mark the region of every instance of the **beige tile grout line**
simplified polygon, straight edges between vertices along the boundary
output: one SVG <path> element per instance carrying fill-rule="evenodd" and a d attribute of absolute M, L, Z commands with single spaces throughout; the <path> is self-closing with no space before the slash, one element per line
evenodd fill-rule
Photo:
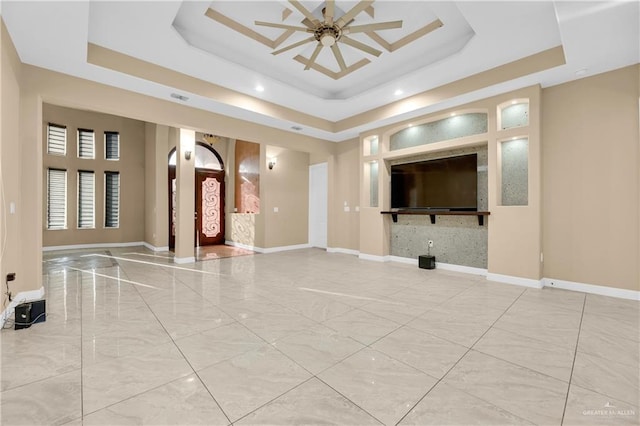
<path fill-rule="evenodd" d="M 506 313 L 522 296 L 526 292 L 525 288 L 520 294 L 503 312 L 488 328 L 468 349 L 440 379 L 419 399 L 396 424 L 397 425 L 419 405 L 422 400 L 436 387 L 437 387 L 439 383 L 443 381 L 446 376 L 461 362 L 473 348 L 477 342 L 481 340 L 484 336 L 493 326 L 498 321 L 503 317 Z M 518 418 L 523 418 L 501 407 L 497 407 L 502 410 L 511 414 Z M 496 405 L 489 402 L 475 396 L 476 395 L 471 395 L 478 399 L 482 400 L 494 406 Z M 468 393 L 463 391 L 464 393 Z"/>
<path fill-rule="evenodd" d="M 570 394 L 571 385 L 573 377 L 573 373 L 575 365 L 575 361 L 577 357 L 578 348 L 581 330 L 582 328 L 582 323 L 584 316 L 584 312 L 586 304 L 587 296 L 586 293 L 583 300 L 583 304 L 580 321 L 577 338 L 576 337 L 576 342 L 573 360 L 569 379 L 569 383 L 567 388 L 567 392 L 564 405 L 563 410 L 561 421 L 561 426 L 564 422 L 564 419 L 568 402 L 569 392 Z"/>
<path fill-rule="evenodd" d="M 208 388 L 198 373 L 189 361 L 185 355 L 175 341 L 175 340 L 168 331 L 152 309 L 147 302 L 142 293 L 141 294 L 137 287 L 136 290 L 140 296 L 145 305 L 156 319 L 160 325 L 164 330 L 167 334 L 178 351 L 184 360 L 189 366 L 207 392 L 211 397 L 230 424 L 232 423 L 231 420 L 220 404 Z M 179 378 L 161 385 L 163 386 L 174 381 L 179 379 Z M 125 275 L 127 273 L 123 271 Z M 141 393 L 145 393 L 149 391 L 147 391 Z"/>

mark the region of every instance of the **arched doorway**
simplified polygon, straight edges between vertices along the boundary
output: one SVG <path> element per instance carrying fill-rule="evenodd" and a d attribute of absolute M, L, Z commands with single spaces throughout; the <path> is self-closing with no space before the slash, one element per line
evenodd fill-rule
<path fill-rule="evenodd" d="M 224 165 L 221 157 L 211 146 L 197 141 L 195 149 L 195 206 L 194 219 L 195 247 L 218 244 L 224 244 L 225 239 L 224 218 L 225 187 L 224 182 Z M 169 155 L 169 248 L 175 248 L 175 227 L 176 211 L 175 207 L 176 195 L 176 149 L 174 148 Z"/>

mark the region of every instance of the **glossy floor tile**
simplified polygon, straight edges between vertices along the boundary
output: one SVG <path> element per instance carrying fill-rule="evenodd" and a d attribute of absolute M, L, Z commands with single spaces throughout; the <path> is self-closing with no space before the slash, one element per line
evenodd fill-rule
<path fill-rule="evenodd" d="M 202 370 L 198 374 L 207 388 L 231 420 L 235 421 L 304 382 L 311 377 L 310 373 L 271 346 L 267 346 L 260 349 L 240 355 Z"/>
<path fill-rule="evenodd" d="M 471 350 L 451 371 L 442 381 L 447 384 L 492 404 L 519 417 L 537 424 L 557 424 L 561 423 L 568 383 L 556 379 L 496 358 Z"/>
<path fill-rule="evenodd" d="M 315 378 L 313 378 L 243 418 L 234 424 L 241 425 L 270 424 L 279 425 L 299 425 L 334 424 L 357 425 L 380 425 L 376 419 L 322 382 Z"/>
<path fill-rule="evenodd" d="M 370 349 L 363 349 L 337 365 L 321 373 L 318 377 L 324 382 L 370 413 L 384 424 L 396 424 L 410 408 L 414 406 L 436 383 L 437 379 L 386 355 L 380 352 Z"/>
<path fill-rule="evenodd" d="M 155 253 L 138 246 L 105 250 L 73 250 L 44 253 L 43 269 L 48 319 L 25 330 L 4 329 L 1 333 L 0 420 L 1 425 L 230 425 L 338 424 L 343 425 L 415 424 L 454 425 L 480 424 L 609 425 L 638 424 L 640 336 L 640 303 L 548 288 L 538 290 L 487 281 L 484 277 L 440 270 L 422 270 L 407 264 L 367 262 L 356 257 L 312 249 L 224 258 L 214 257 L 185 265 L 175 265 L 172 253 Z"/>
<path fill-rule="evenodd" d="M 533 424 L 481 399 L 464 392 L 441 382 L 412 409 L 400 423 L 402 425 L 521 425 L 529 425 Z"/>
<path fill-rule="evenodd" d="M 229 421 L 213 398 L 195 375 L 190 375 L 161 386 L 88 415 L 83 420 L 83 425 L 138 425 L 142 424 L 159 425 L 173 425 L 177 424 L 200 425 L 228 425 Z"/>

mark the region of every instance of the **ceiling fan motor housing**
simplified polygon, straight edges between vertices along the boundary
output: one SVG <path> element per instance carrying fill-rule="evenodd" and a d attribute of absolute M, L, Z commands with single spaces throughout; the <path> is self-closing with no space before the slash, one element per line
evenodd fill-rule
<path fill-rule="evenodd" d="M 324 46 L 330 47 L 338 41 L 342 34 L 341 30 L 334 25 L 321 24 L 314 32 L 314 38 Z"/>

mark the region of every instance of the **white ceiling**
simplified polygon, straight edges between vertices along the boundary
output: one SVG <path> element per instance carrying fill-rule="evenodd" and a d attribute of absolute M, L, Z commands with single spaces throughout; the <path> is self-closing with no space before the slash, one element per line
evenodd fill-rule
<path fill-rule="evenodd" d="M 359 25 L 377 22 L 403 20 L 402 28 L 378 32 L 387 40 L 392 43 L 437 19 L 446 23 L 443 27 L 394 52 L 385 52 L 378 59 L 347 45 L 338 43 L 347 64 L 353 64 L 364 57 L 372 63 L 338 81 L 313 70 L 303 71 L 304 66 L 292 58 L 298 54 L 310 57 L 317 43 L 311 43 L 276 56 L 270 54 L 270 48 L 209 18 L 205 14 L 209 4 L 200 2 L 184 2 L 179 9 L 173 25 L 178 32 L 190 45 L 265 76 L 272 80 L 288 85 L 323 99 L 348 99 L 380 84 L 384 84 L 452 55 L 461 50 L 471 38 L 474 33 L 454 3 L 437 3 L 408 1 L 384 2 L 374 3 L 375 19 L 363 12 L 358 15 L 352 25 Z M 239 23 L 273 39 L 282 34 L 283 30 L 253 25 L 255 20 L 280 23 L 282 11 L 286 8 L 295 11 L 282 23 L 295 26 L 302 26 L 303 16 L 290 5 L 264 1 L 260 2 L 212 2 L 211 7 Z M 334 71 L 340 71 L 330 49 L 322 49 L 317 61 L 321 65 Z M 351 38 L 379 49 L 378 45 L 365 34 L 352 34 Z M 309 33 L 297 32 L 280 47 L 308 38 Z M 319 16 L 324 1 L 302 2 Z M 337 10 L 352 8 L 358 2 L 336 2 Z"/>
<path fill-rule="evenodd" d="M 296 123 L 219 102 L 195 93 L 185 93 L 180 88 L 162 85 L 87 63 L 87 44 L 92 43 L 264 100 L 331 121 L 337 121 L 560 45 L 565 49 L 566 65 L 508 81 L 429 106 L 334 133 L 305 126 L 300 133 L 335 141 L 350 138 L 365 130 L 518 88 L 538 83 L 545 87 L 637 63 L 640 57 L 639 2 L 435 2 L 375 1 L 375 20 L 361 12 L 356 23 L 403 20 L 403 29 L 379 31 L 380 35 L 392 42 L 436 18 L 444 23 L 443 27 L 394 52 L 387 52 L 366 36 L 359 35 L 360 40 L 385 52 L 379 58 L 345 48 L 347 62 L 366 56 L 370 64 L 339 80 L 334 80 L 312 70 L 304 71 L 304 66 L 291 58 L 297 54 L 311 55 L 308 46 L 276 56 L 271 55 L 271 49 L 204 16 L 208 7 L 222 11 L 248 27 L 256 20 L 278 22 L 285 7 L 294 10 L 285 23 L 298 24 L 304 17 L 286 1 L 241 2 L 179 1 L 29 2 L 4 0 L 0 10 L 21 59 L 25 63 L 175 102 L 169 95 L 175 91 L 186 94 L 190 106 L 291 131 Z M 276 37 L 281 31 L 253 25 L 252 29 L 269 37 Z M 322 1 L 303 1 L 308 10 L 318 10 Z M 349 10 L 356 2 L 335 1 L 338 9 Z M 329 67 L 336 67 L 329 57 L 319 59 Z M 257 84 L 265 87 L 263 92 L 255 91 Z M 283 46 L 299 39 L 291 37 Z M 587 73 L 575 75 L 585 68 Z"/>

